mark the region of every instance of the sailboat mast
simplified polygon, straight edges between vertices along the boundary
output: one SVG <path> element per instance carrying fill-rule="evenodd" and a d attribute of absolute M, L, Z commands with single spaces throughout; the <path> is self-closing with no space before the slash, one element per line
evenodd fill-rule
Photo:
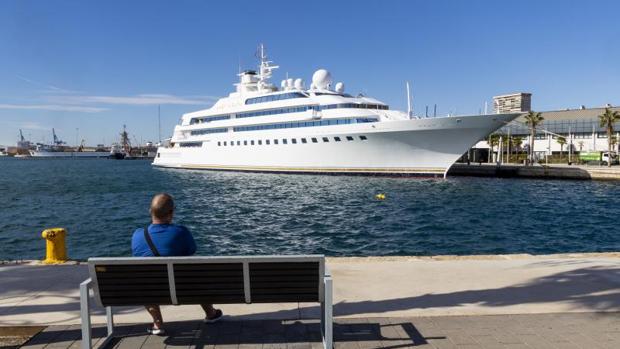
<path fill-rule="evenodd" d="M 158 105 L 158 139 L 160 146 L 161 144 L 161 124 L 160 109 L 160 105 Z"/>

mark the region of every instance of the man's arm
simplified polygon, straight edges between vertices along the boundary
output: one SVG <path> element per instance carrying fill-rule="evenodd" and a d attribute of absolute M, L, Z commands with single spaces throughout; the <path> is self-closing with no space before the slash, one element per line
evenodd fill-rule
<path fill-rule="evenodd" d="M 197 248 L 196 245 L 195 241 L 190 231 L 185 227 L 183 227 L 185 237 L 186 255 L 190 256 L 191 255 L 195 254 Z"/>

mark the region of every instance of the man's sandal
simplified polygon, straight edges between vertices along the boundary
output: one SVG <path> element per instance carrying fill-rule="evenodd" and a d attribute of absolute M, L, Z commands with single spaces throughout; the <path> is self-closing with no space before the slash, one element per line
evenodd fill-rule
<path fill-rule="evenodd" d="M 212 318 L 207 317 L 204 319 L 204 323 L 214 323 L 218 321 L 223 317 L 223 313 L 220 309 L 216 309 L 216 313 L 215 316 L 211 317 Z"/>

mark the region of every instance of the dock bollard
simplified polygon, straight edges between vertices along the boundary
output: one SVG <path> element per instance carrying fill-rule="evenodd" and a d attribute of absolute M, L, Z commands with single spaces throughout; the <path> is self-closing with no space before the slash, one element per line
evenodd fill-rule
<path fill-rule="evenodd" d="M 42 236 L 46 241 L 46 259 L 42 262 L 45 264 L 58 264 L 63 263 L 67 261 L 66 245 L 65 242 L 66 230 L 63 228 L 51 228 L 43 231 Z"/>

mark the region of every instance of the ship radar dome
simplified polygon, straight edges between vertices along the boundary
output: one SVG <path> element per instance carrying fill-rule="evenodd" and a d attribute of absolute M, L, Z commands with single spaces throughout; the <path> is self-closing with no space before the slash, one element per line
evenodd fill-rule
<path fill-rule="evenodd" d="M 313 74 L 312 79 L 312 83 L 319 89 L 328 89 L 330 88 L 332 83 L 332 79 L 331 75 L 327 70 L 323 69 L 319 69 Z"/>
<path fill-rule="evenodd" d="M 301 78 L 297 78 L 296 80 L 295 78 L 294 85 L 295 89 L 302 90 L 304 84 L 302 79 Z"/>
<path fill-rule="evenodd" d="M 335 87 L 335 91 L 339 93 L 344 93 L 344 89 L 345 87 L 343 82 L 339 82 L 337 83 L 336 83 Z"/>

